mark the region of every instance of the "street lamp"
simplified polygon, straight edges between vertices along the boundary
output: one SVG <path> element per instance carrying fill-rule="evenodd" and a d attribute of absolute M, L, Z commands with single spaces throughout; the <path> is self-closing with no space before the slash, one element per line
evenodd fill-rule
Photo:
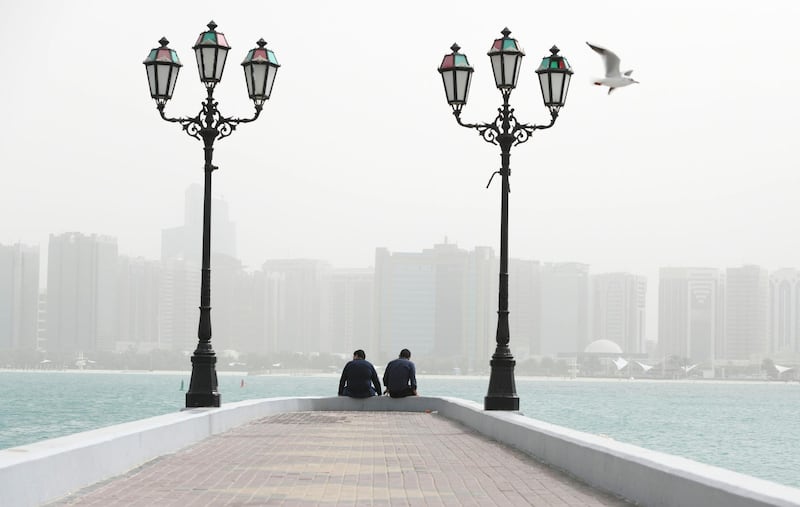
<path fill-rule="evenodd" d="M 162 118 L 168 122 L 179 123 L 187 134 L 203 142 L 205 158 L 204 172 L 205 176 L 203 220 L 201 288 L 200 314 L 198 330 L 198 344 L 191 359 L 192 371 L 189 389 L 186 394 L 186 407 L 219 407 L 220 403 L 216 370 L 216 355 L 211 345 L 210 296 L 210 236 L 211 214 L 211 173 L 219 167 L 212 165 L 213 143 L 230 135 L 239 124 L 252 122 L 259 117 L 265 101 L 269 99 L 279 65 L 272 50 L 267 49 L 263 39 L 259 40 L 256 48 L 250 50 L 242 63 L 249 95 L 255 106 L 255 115 L 248 119 L 226 117 L 221 114 L 213 97 L 214 88 L 221 80 L 228 52 L 230 48 L 224 34 L 216 31 L 217 26 L 212 20 L 208 25 L 208 30 L 201 33 L 194 48 L 200 79 L 207 88 L 207 97 L 200 112 L 195 117 L 170 118 L 164 115 L 164 107 L 172 96 L 181 64 L 176 52 L 167 47 L 168 42 L 165 37 L 159 41 L 160 47 L 151 50 L 144 62 L 146 69 L 151 95 Z"/>
<path fill-rule="evenodd" d="M 508 207 L 511 146 L 526 142 L 534 131 L 549 128 L 553 126 L 565 102 L 572 70 L 566 59 L 558 54 L 559 48 L 552 46 L 551 55 L 544 57 L 537 71 L 545 106 L 550 110 L 551 120 L 547 125 L 529 125 L 518 121 L 509 103 L 510 94 L 516 86 L 524 53 L 516 39 L 509 37 L 511 33 L 506 27 L 502 32 L 503 37 L 495 40 L 488 54 L 491 60 L 496 87 L 502 92 L 503 102 L 494 121 L 487 123 L 470 124 L 462 122 L 460 117 L 462 108 L 466 104 L 473 69 L 456 43 L 451 48 L 452 52 L 445 56 L 438 70 L 442 77 L 447 100 L 459 125 L 475 129 L 485 141 L 501 147 L 501 169 L 491 175 L 500 174 L 502 180 L 501 193 L 501 232 L 498 317 L 496 337 L 496 349 L 490 362 L 491 369 L 489 387 L 484 406 L 486 410 L 519 410 L 519 399 L 516 393 L 514 374 L 515 361 L 509 347 L 508 294 Z"/>

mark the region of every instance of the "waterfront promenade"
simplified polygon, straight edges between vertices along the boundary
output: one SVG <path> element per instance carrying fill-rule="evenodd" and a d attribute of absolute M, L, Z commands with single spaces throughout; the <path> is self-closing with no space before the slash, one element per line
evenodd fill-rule
<path fill-rule="evenodd" d="M 277 414 L 250 422 L 143 465 L 123 475 L 88 487 L 54 503 L 58 505 L 190 506 L 195 505 L 378 505 L 620 506 L 629 504 L 611 495 L 600 492 L 511 448 L 489 439 L 453 421 L 431 412 L 315 412 Z"/>

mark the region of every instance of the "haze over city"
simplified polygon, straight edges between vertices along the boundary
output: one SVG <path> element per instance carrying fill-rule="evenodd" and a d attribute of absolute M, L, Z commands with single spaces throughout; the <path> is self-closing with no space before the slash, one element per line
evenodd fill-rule
<path fill-rule="evenodd" d="M 168 115 L 195 115 L 205 94 L 197 76 L 191 46 L 212 18 L 233 46 L 217 96 L 224 114 L 246 117 L 252 110 L 238 63 L 261 36 L 282 65 L 262 117 L 215 146 L 214 194 L 224 196 L 237 227 L 237 252 L 247 266 L 258 267 L 267 259 L 310 258 L 326 260 L 339 267 L 372 266 L 376 247 L 415 252 L 447 238 L 463 248 L 499 245 L 499 187 L 484 187 L 499 164 L 499 151 L 453 121 L 436 68 L 455 41 L 475 67 L 469 101 L 462 114 L 466 121 L 491 121 L 502 99 L 494 86 L 486 50 L 506 25 L 527 52 L 519 85 L 510 98 L 521 121 L 545 124 L 548 119 L 533 71 L 555 43 L 576 71 L 557 125 L 511 151 L 510 254 L 515 258 L 588 263 L 594 272 L 623 271 L 646 275 L 651 285 L 648 307 L 653 308 L 659 266 L 729 267 L 753 262 L 769 269 L 798 266 L 794 188 L 798 182 L 793 122 L 800 112 L 800 100 L 793 88 L 800 72 L 792 63 L 799 41 L 800 7 L 791 2 L 704 4 L 682 1 L 665 4 L 570 2 L 552 10 L 526 2 L 507 2 L 501 7 L 477 2 L 380 4 L 307 2 L 278 4 L 193 2 L 114 4 L 84 1 L 68 3 L 33 1 L 8 5 L 2 21 L 2 57 L 12 78 L 0 81 L 8 117 L 0 142 L 7 174 L 0 189 L 0 243 L 38 244 L 45 255 L 48 234 L 79 230 L 116 236 L 121 254 L 159 258 L 161 230 L 182 222 L 184 188 L 202 179 L 202 145 L 159 118 L 148 92 L 142 60 L 164 35 L 184 62 Z M 590 82 L 604 71 L 599 57 L 586 46 L 586 40 L 613 49 L 641 83 L 610 94 Z"/>

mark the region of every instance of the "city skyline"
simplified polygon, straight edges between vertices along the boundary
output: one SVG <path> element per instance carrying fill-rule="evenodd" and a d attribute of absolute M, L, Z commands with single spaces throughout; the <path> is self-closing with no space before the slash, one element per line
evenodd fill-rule
<path fill-rule="evenodd" d="M 227 244 L 216 256 L 217 316 L 222 318 L 223 348 L 246 351 L 251 346 L 282 350 L 333 352 L 366 343 L 388 356 L 393 347 L 410 343 L 421 353 L 463 350 L 471 365 L 484 356 L 489 324 L 494 320 L 493 297 L 496 258 L 492 247 L 463 248 L 444 242 L 418 252 L 393 252 L 376 247 L 376 268 L 336 268 L 322 259 L 277 259 L 265 261 L 259 269 L 247 271 L 240 261 L 225 254 L 236 246 Z M 800 308 L 797 304 L 798 269 L 790 268 L 770 272 L 756 265 L 723 268 L 660 267 L 656 298 L 647 298 L 648 281 L 642 276 L 625 272 L 592 273 L 588 264 L 511 259 L 511 322 L 515 348 L 522 358 L 532 354 L 550 356 L 581 350 L 591 341 L 612 340 L 627 353 L 653 353 L 655 347 L 706 363 L 720 357 L 744 360 L 769 351 L 786 358 L 796 353 L 800 328 Z M 39 275 L 39 246 L 0 245 L 5 260 L 0 273 L 3 300 L 10 301 L 11 314 L 3 316 L 5 341 L 29 340 L 30 332 L 13 331 L 34 323 L 29 310 L 46 300 L 44 332 L 41 339 L 71 347 L 120 350 L 136 344 L 173 348 L 193 335 L 199 274 L 197 259 L 165 256 L 160 261 L 129 257 L 118 251 L 115 237 L 69 233 L 51 236 L 47 249 L 54 258 Z M 40 294 L 31 290 L 41 277 L 57 283 Z M 654 299 L 659 312 L 648 317 L 645 302 Z M 645 334 L 645 322 L 657 322 L 657 335 Z"/>
<path fill-rule="evenodd" d="M 510 256 L 522 259 L 555 259 L 585 263 L 602 272 L 625 271 L 655 279 L 658 266 L 736 266 L 755 263 L 771 270 L 794 266 L 800 239 L 791 234 L 798 212 L 791 189 L 798 183 L 791 121 L 800 111 L 800 100 L 791 87 L 799 71 L 788 64 L 800 39 L 794 27 L 800 19 L 800 7 L 790 2 L 709 6 L 685 1 L 655 7 L 625 0 L 612 6 L 579 1 L 547 15 L 526 2 L 511 2 L 501 10 L 466 1 L 459 10 L 428 4 L 422 17 L 414 5 L 380 6 L 361 1 L 338 6 L 312 1 L 309 10 L 288 4 L 273 5 L 267 20 L 252 15 L 258 4 L 247 2 L 226 6 L 205 2 L 121 6 L 81 1 L 69 5 L 38 1 L 10 5 L 2 22 L 3 58 L 20 76 L 0 83 L 14 122 L 6 124 L 0 142 L 11 175 L 0 190 L 0 211 L 8 218 L 0 228 L 0 243 L 42 244 L 50 232 L 87 231 L 118 237 L 121 252 L 157 259 L 161 230 L 181 221 L 183 188 L 200 180 L 202 159 L 198 143 L 159 119 L 148 93 L 142 60 L 164 35 L 185 62 L 168 114 L 192 114 L 203 95 L 189 47 L 212 17 L 234 45 L 219 93 L 224 113 L 245 116 L 251 111 L 238 63 L 259 37 L 264 37 L 282 64 L 263 118 L 218 145 L 215 193 L 229 199 L 243 263 L 250 266 L 276 258 L 318 258 L 343 267 L 369 266 L 376 245 L 395 251 L 419 250 L 447 236 L 454 244 L 497 247 L 499 214 L 496 188 L 483 188 L 499 162 L 495 150 L 454 124 L 435 68 L 456 41 L 476 68 L 465 121 L 490 121 L 501 99 L 492 82 L 486 50 L 507 24 L 526 51 L 519 87 L 512 97 L 521 120 L 539 124 L 547 118 L 532 70 L 554 42 L 576 71 L 557 129 L 536 133 L 532 142 L 516 150 L 512 159 Z M 608 95 L 590 81 L 602 72 L 602 64 L 586 40 L 615 50 L 641 83 Z M 91 40 L 93 65 L 78 67 L 63 55 L 79 55 Z M 321 60 L 317 55 L 331 47 L 338 53 Z M 761 69 L 780 69 L 770 77 Z"/>

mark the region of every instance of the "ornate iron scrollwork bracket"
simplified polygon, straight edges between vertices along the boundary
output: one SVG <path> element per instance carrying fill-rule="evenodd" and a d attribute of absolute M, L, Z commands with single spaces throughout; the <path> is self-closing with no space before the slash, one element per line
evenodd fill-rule
<path fill-rule="evenodd" d="M 532 125 L 519 122 L 514 115 L 514 109 L 508 105 L 508 95 L 504 93 L 504 105 L 498 108 L 498 116 L 490 123 L 464 123 L 461 119 L 461 105 L 453 106 L 453 113 L 459 125 L 476 130 L 483 140 L 491 144 L 500 145 L 502 140 L 501 148 L 506 149 L 527 142 L 530 138 L 534 131 L 546 129 L 553 126 L 558 116 L 558 111 L 551 110 L 551 122 L 546 125 Z M 487 185 L 488 189 L 495 174 L 503 174 L 499 171 L 494 171 Z"/>
<path fill-rule="evenodd" d="M 251 118 L 242 118 L 224 117 L 217 108 L 218 103 L 209 98 L 206 102 L 203 102 L 201 111 L 194 117 L 171 118 L 164 115 L 164 105 L 158 105 L 158 110 L 162 118 L 166 121 L 174 123 L 179 123 L 184 131 L 190 136 L 202 141 L 201 131 L 207 128 L 216 132 L 216 140 L 220 140 L 231 135 L 239 124 L 253 122 L 258 118 L 262 110 L 263 106 L 259 105 L 255 105 L 255 115 Z"/>

